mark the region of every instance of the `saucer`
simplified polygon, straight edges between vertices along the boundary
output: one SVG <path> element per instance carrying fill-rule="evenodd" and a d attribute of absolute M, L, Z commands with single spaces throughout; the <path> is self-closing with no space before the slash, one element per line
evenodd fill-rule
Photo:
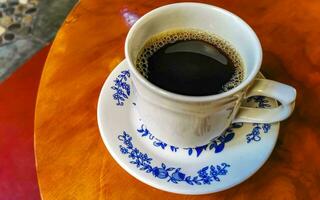
<path fill-rule="evenodd" d="M 97 114 L 100 133 L 105 145 L 112 156 L 119 164 L 123 168 L 130 174 L 139 180 L 151 186 L 165 191 L 182 194 L 204 194 L 216 192 L 224 190 L 234 186 L 242 182 L 251 176 L 263 165 L 270 155 L 275 145 L 278 136 L 279 128 L 279 123 L 268 124 L 248 123 L 233 123 L 221 136 L 214 138 L 205 145 L 196 147 L 182 148 L 168 144 L 163 140 L 157 138 L 148 130 L 147 126 L 139 116 L 135 108 L 136 104 L 132 97 L 132 85 L 128 68 L 126 61 L 124 59 L 112 72 L 104 84 L 99 97 Z M 244 102 L 245 106 L 264 108 L 271 108 L 277 106 L 276 100 L 258 96 L 249 98 Z"/>

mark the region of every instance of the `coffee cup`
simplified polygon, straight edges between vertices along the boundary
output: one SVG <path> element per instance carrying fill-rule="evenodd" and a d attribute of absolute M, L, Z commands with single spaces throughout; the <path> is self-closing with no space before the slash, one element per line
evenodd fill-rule
<path fill-rule="evenodd" d="M 296 95 L 296 91 L 293 87 L 271 80 L 257 78 L 261 66 L 262 58 L 262 50 L 261 45 L 257 36 L 250 26 L 237 16 L 229 11 L 210 5 L 199 3 L 176 3 L 157 8 L 141 17 L 131 28 L 127 36 L 125 44 L 125 52 L 126 60 L 132 77 L 134 102 L 135 100 L 137 111 L 148 129 L 158 138 L 172 145 L 180 147 L 192 147 L 204 145 L 209 142 L 209 140 L 218 136 L 234 122 L 265 123 L 272 123 L 281 121 L 289 117 L 294 108 Z M 232 89 L 218 94 L 203 96 L 193 96 L 183 95 L 171 92 L 159 87 L 152 83 L 140 73 L 136 66 L 136 60 L 141 50 L 148 39 L 162 32 L 177 29 L 195 29 L 200 30 L 217 35 L 230 43 L 237 51 L 242 59 L 245 73 L 242 82 Z M 275 99 L 282 104 L 275 108 L 250 108 L 241 106 L 242 102 L 252 96 L 263 96 Z"/>

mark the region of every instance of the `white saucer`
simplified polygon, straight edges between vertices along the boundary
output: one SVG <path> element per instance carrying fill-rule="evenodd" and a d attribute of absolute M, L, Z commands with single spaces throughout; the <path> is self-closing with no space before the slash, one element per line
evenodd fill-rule
<path fill-rule="evenodd" d="M 165 191 L 183 194 L 204 194 L 216 192 L 227 189 L 242 182 L 252 175 L 265 163 L 272 151 L 277 140 L 279 128 L 279 123 L 269 124 L 261 124 L 241 123 L 235 124 L 228 129 L 223 135 L 210 141 L 208 145 L 194 148 L 179 148 L 166 143 L 156 138 L 148 131 L 147 127 L 139 117 L 135 109 L 135 102 L 133 102 L 131 93 L 132 87 L 129 70 L 124 60 L 115 68 L 106 81 L 101 91 L 98 104 L 98 122 L 101 135 L 107 148 L 115 160 L 130 174 L 146 184 Z M 254 97 L 247 101 L 246 106 L 257 107 L 272 107 L 276 106 L 276 101 L 262 97 Z"/>

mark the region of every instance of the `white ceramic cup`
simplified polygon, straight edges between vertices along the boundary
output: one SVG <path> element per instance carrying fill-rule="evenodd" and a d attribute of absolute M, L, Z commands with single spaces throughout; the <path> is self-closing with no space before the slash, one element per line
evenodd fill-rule
<path fill-rule="evenodd" d="M 211 139 L 219 135 L 233 122 L 241 122 L 270 123 L 280 121 L 286 119 L 293 112 L 296 95 L 296 90 L 292 87 L 275 81 L 263 79 L 255 79 L 261 67 L 262 55 L 262 51 L 260 43 L 254 31 L 241 19 L 237 16 L 226 10 L 210 5 L 198 3 L 178 3 L 161 7 L 151 11 L 139 19 L 132 27 L 127 36 L 125 44 L 125 52 L 126 58 L 132 77 L 134 96 L 138 112 L 146 126 L 156 137 L 172 145 L 183 147 L 192 147 L 206 144 Z M 208 32 L 214 33 L 230 43 L 235 48 L 242 58 L 245 70 L 244 80 L 236 87 L 226 92 L 214 95 L 206 96 L 189 96 L 177 94 L 167 91 L 151 83 L 139 73 L 135 66 L 137 56 L 147 40 L 158 33 L 165 31 L 179 29 L 191 29 L 199 29 Z M 270 97 L 279 101 L 282 104 L 276 108 L 265 109 L 241 107 L 241 103 L 244 99 L 256 95 Z"/>

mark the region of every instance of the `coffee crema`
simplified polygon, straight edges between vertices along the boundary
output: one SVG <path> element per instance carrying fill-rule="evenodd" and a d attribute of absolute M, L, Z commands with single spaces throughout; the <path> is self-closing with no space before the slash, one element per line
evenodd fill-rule
<path fill-rule="evenodd" d="M 217 94 L 228 91 L 241 83 L 244 76 L 244 67 L 240 55 L 228 42 L 213 34 L 193 29 L 185 29 L 183 30 L 176 30 L 163 32 L 150 38 L 144 45 L 138 56 L 135 64 L 138 70 L 147 80 L 161 88 L 168 91 L 179 94 L 193 96 L 204 96 Z"/>

